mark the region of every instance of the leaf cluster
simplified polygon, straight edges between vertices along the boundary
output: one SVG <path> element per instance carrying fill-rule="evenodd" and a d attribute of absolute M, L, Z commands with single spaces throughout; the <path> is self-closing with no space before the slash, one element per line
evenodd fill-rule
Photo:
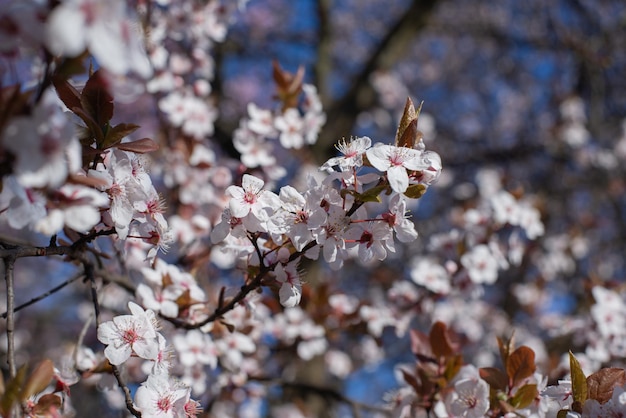
<path fill-rule="evenodd" d="M 612 399 L 614 388 L 626 385 L 626 370 L 619 368 L 603 368 L 587 377 L 585 375 L 580 364 L 570 350 L 569 355 L 573 402 L 570 409 L 575 412 L 582 413 L 584 403 L 588 400 L 595 400 L 602 405 Z M 567 416 L 568 410 L 564 410 L 558 411 L 557 418 L 563 418 Z"/>
<path fill-rule="evenodd" d="M 49 417 L 56 416 L 55 411 L 61 407 L 61 398 L 53 393 L 42 395 L 35 403 L 31 398 L 40 393 L 50 384 L 54 377 L 54 367 L 51 360 L 47 359 L 41 362 L 28 376 L 28 369 L 26 365 L 22 366 L 17 372 L 15 377 L 6 382 L 0 377 L 0 417 L 5 418 L 11 417 L 14 409 L 19 405 L 23 410 L 29 412 L 28 416 Z"/>
<path fill-rule="evenodd" d="M 530 383 L 529 380 L 536 371 L 535 354 L 533 350 L 526 346 L 515 347 L 514 338 L 512 337 L 507 340 L 498 339 L 498 343 L 503 369 L 492 367 L 486 367 L 479 370 L 481 378 L 490 385 L 490 400 L 491 410 L 507 413 L 530 406 L 539 395 L 536 383 Z"/>
<path fill-rule="evenodd" d="M 435 403 L 445 392 L 451 380 L 456 376 L 463 364 L 463 359 L 459 351 L 459 346 L 456 342 L 456 337 L 451 330 L 447 328 L 445 323 L 438 321 L 431 328 L 430 332 L 426 334 L 416 330 L 411 330 L 410 334 L 411 342 L 411 349 L 417 360 L 414 372 L 401 370 L 404 379 L 414 390 L 418 398 L 419 406 L 428 410 L 433 407 Z"/>
<path fill-rule="evenodd" d="M 99 156 L 101 152 L 111 148 L 117 148 L 125 151 L 137 153 L 145 153 L 153 151 L 159 148 L 152 139 L 144 138 L 130 142 L 121 143 L 123 139 L 137 130 L 140 126 L 128 123 L 111 124 L 114 112 L 114 106 L 113 97 L 110 92 L 109 83 L 102 70 L 97 70 L 90 75 L 84 87 L 80 92 L 70 83 L 66 77 L 58 74 L 52 77 L 52 82 L 59 97 L 69 110 L 80 118 L 85 124 L 80 140 L 83 150 L 84 159 L 89 160 L 94 156 Z"/>

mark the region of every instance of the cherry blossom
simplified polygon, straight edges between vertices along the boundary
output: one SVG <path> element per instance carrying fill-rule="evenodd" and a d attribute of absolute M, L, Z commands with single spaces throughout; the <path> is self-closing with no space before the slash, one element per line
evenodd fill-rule
<path fill-rule="evenodd" d="M 304 138 L 302 132 L 304 122 L 298 110 L 293 108 L 289 108 L 283 114 L 276 117 L 273 124 L 280 133 L 279 138 L 281 145 L 286 148 L 301 148 L 304 144 Z"/>
<path fill-rule="evenodd" d="M 46 90 L 41 102 L 35 108 L 32 115 L 13 118 L 4 130 L 1 140 L 2 145 L 14 154 L 17 160 L 14 168 L 17 180 L 23 187 L 57 187 L 63 184 L 70 173 L 70 161 L 75 160 L 80 160 L 80 148 L 71 145 L 79 145 L 74 129 L 67 116 L 60 107 L 58 98 L 52 90 Z"/>
<path fill-rule="evenodd" d="M 93 189 L 79 185 L 65 184 L 49 198 L 47 204 L 47 213 L 45 217 L 37 221 L 34 227 L 37 231 L 47 235 L 54 235 L 66 226 L 78 232 L 87 232 L 101 220 L 101 215 L 98 208 L 108 206 L 109 200 L 106 195 Z"/>
<path fill-rule="evenodd" d="M 159 349 L 156 328 L 156 319 L 153 312 L 149 310 L 144 311 L 141 307 L 132 302 L 128 302 L 128 307 L 132 315 L 122 315 L 114 317 L 112 321 L 108 321 L 99 325 L 98 330 L 98 339 L 107 346 L 104 351 L 105 355 L 110 362 L 115 365 L 120 365 L 129 359 L 132 354 L 145 359 L 156 359 Z"/>
<path fill-rule="evenodd" d="M 481 244 L 474 247 L 468 252 L 461 257 L 461 264 L 467 269 L 469 276 L 474 283 L 481 283 L 492 284 L 497 280 L 498 274 L 498 262 L 493 253 L 487 245 Z"/>
<path fill-rule="evenodd" d="M 123 74 L 130 70 L 134 71 L 146 78 L 150 76 L 152 72 L 149 62 L 136 33 L 138 27 L 127 18 L 125 11 L 125 3 L 120 0 L 113 0 L 104 4 L 96 0 L 66 0 L 53 10 L 48 19 L 46 27 L 46 44 L 53 54 L 74 57 L 80 54 L 88 48 L 102 66 L 117 74 Z"/>
<path fill-rule="evenodd" d="M 472 418 L 483 418 L 489 409 L 489 385 L 480 377 L 477 369 L 473 365 L 468 365 L 462 367 L 454 379 L 453 384 L 454 391 L 446 397 L 445 402 L 447 408 L 453 416 L 457 417 Z"/>
<path fill-rule="evenodd" d="M 299 273 L 297 272 L 296 267 L 292 264 L 285 266 L 278 264 L 275 269 L 276 279 L 281 285 L 279 292 L 280 302 L 284 307 L 289 308 L 299 305 L 302 294 L 302 285 L 300 281 Z"/>
<path fill-rule="evenodd" d="M 324 163 L 321 167 L 322 170 L 331 171 L 333 167 L 338 166 L 341 171 L 347 171 L 363 166 L 363 155 L 371 146 L 371 139 L 365 136 L 363 137 L 351 138 L 348 142 L 341 140 L 336 146 L 337 150 L 343 154 L 343 156 L 335 157 L 331 158 Z"/>
<path fill-rule="evenodd" d="M 212 369 L 216 368 L 219 354 L 215 344 L 209 335 L 199 330 L 191 330 L 184 335 L 176 334 L 173 339 L 173 344 L 177 352 L 180 363 L 185 366 L 190 367 L 199 364 L 209 365 Z"/>
<path fill-rule="evenodd" d="M 185 416 L 185 406 L 189 400 L 188 395 L 189 389 L 178 383 L 172 381 L 168 376 L 156 375 L 150 375 L 146 381 L 137 390 L 135 397 L 135 403 L 139 411 L 141 411 L 143 416 L 158 418 L 173 418 Z"/>
<path fill-rule="evenodd" d="M 263 189 L 264 181 L 258 178 L 248 174 L 244 174 L 241 187 L 237 186 L 229 186 L 226 191 L 232 198 L 229 202 L 229 206 L 232 216 L 242 218 L 252 213 L 253 218 L 261 222 L 267 221 L 269 215 L 267 211 L 272 211 L 279 207 L 280 203 L 278 197 L 272 192 Z"/>
<path fill-rule="evenodd" d="M 407 190 L 409 183 L 409 176 L 406 170 L 427 170 L 430 166 L 430 162 L 424 159 L 421 151 L 414 149 L 403 147 L 399 147 L 378 143 L 366 151 L 367 158 L 372 165 L 380 171 L 386 172 L 391 189 L 398 193 L 403 193 Z"/>

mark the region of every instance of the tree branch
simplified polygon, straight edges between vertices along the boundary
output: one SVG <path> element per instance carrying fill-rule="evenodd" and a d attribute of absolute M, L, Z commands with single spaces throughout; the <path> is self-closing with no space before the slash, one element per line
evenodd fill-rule
<path fill-rule="evenodd" d="M 359 74 L 354 77 L 354 82 L 344 96 L 329 106 L 326 112 L 328 119 L 314 147 L 314 152 L 323 161 L 332 156 L 333 150 L 331 145 L 348 132 L 352 131 L 357 117 L 360 113 L 374 104 L 376 96 L 370 81 L 371 74 L 378 69 L 389 68 L 395 63 L 404 51 L 406 44 L 421 30 L 426 27 L 428 19 L 438 0 L 413 0 L 409 8 L 397 21 L 372 53 Z"/>
<path fill-rule="evenodd" d="M 14 269 L 15 257 L 4 257 L 5 277 L 7 293 L 7 322 L 6 326 L 7 342 L 7 361 L 9 369 L 9 374 L 11 379 L 15 378 L 16 374 L 14 329 L 15 325 L 14 318 Z"/>

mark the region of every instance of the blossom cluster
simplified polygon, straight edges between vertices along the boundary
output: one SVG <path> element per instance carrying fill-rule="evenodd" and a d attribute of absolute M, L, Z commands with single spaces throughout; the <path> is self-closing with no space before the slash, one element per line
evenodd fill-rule
<path fill-rule="evenodd" d="M 303 68 L 292 74 L 273 64 L 277 101 L 269 107 L 244 102 L 245 114 L 225 135 L 218 119 L 215 47 L 225 40 L 229 24 L 247 2 L 162 0 L 151 2 L 68 0 L 46 4 L 35 1 L 11 1 L 0 13 L 0 58 L 18 69 L 22 60 L 31 62 L 29 70 L 3 73 L 0 94 L 0 227 L 26 240 L 51 242 L 48 247 L 32 246 L 0 237 L 0 249 L 7 267 L 19 257 L 64 255 L 60 276 L 75 268 L 77 276 L 91 285 L 92 301 L 73 304 L 84 327 L 68 366 L 54 371 L 49 361 L 26 380 L 22 371 L 1 389 L 0 416 L 19 403 L 27 416 L 73 414 L 69 386 L 80 380 L 116 407 L 144 417 L 198 416 L 201 403 L 216 416 L 303 415 L 306 407 L 270 385 L 291 386 L 340 400 L 344 395 L 298 382 L 304 367 L 316 367 L 334 380 L 383 364 L 410 340 L 416 363 L 396 367 L 399 389 L 387 394 L 381 411 L 399 416 L 595 417 L 623 414 L 625 382 L 622 369 L 601 367 L 626 356 L 626 304 L 618 286 L 606 279 L 619 270 L 620 262 L 606 258 L 581 288 L 591 315 L 566 316 L 543 312 L 560 290 L 560 277 L 577 276 L 592 249 L 581 229 L 599 225 L 585 210 L 572 211 L 581 228 L 549 234 L 548 205 L 562 202 L 536 195 L 500 164 L 481 167 L 473 178 L 441 164 L 432 118 L 404 100 L 411 90 L 392 73 L 375 73 L 371 80 L 383 108 L 359 117 L 388 128 L 399 107 L 405 105 L 394 142 L 370 133 L 338 141 L 335 154 L 319 166 L 311 163 L 327 115 L 316 87 L 304 82 Z M 626 138 L 599 148 L 587 127 L 583 100 L 572 96 L 563 102 L 552 151 L 557 156 L 573 151 L 572 165 L 609 171 L 626 155 Z M 566 355 L 548 374 L 541 370 L 555 355 L 537 335 L 573 340 L 581 366 Z M 7 320 L 7 359 L 40 346 L 38 337 L 24 329 L 10 331 Z M 17 264 L 19 286 L 41 287 L 33 267 Z M 514 324 L 521 348 L 500 339 Z M 438 210 L 438 222 L 423 222 L 418 213 Z M 124 390 L 103 390 L 112 374 Z M 587 196 L 561 203 L 584 209 Z M 75 332 L 77 327 L 59 327 L 55 334 Z M 603 388 L 585 390 L 583 381 Z M 265 403 L 277 392 L 285 398 Z M 418 332 L 434 323 L 429 335 Z M 616 196 L 623 185 L 615 179 Z M 60 347 L 49 356 L 62 357 Z M 147 122 L 138 120 L 147 108 Z"/>

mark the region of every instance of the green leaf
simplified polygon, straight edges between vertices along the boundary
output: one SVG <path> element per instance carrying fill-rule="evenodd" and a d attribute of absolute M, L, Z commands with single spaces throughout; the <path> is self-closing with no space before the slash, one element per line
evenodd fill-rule
<path fill-rule="evenodd" d="M 355 194 L 355 197 L 359 200 L 363 202 L 381 202 L 380 193 L 386 189 L 387 185 L 379 185 L 369 189 L 364 192 L 359 194 Z"/>
<path fill-rule="evenodd" d="M 54 366 L 52 361 L 48 359 L 44 359 L 30 375 L 21 393 L 21 401 L 26 401 L 29 397 L 41 392 L 48 386 L 54 375 Z"/>
<path fill-rule="evenodd" d="M 8 417 L 13 409 L 14 404 L 20 400 L 20 390 L 23 385 L 26 378 L 27 368 L 25 365 L 18 370 L 16 375 L 13 379 L 9 380 L 6 384 L 5 391 L 2 396 L 0 400 L 0 407 L 3 417 Z"/>
<path fill-rule="evenodd" d="M 530 405 L 535 399 L 538 395 L 537 384 L 527 384 L 518 389 L 511 402 L 514 407 L 518 409 L 524 408 Z"/>
<path fill-rule="evenodd" d="M 557 413 L 557 418 L 567 418 L 567 413 L 568 415 L 569 410 L 563 409 Z"/>
<path fill-rule="evenodd" d="M 512 386 L 515 386 L 524 379 L 533 375 L 536 369 L 535 360 L 535 354 L 533 350 L 526 346 L 521 346 L 512 353 L 510 355 L 506 364 L 506 368 L 507 374 L 512 383 Z"/>
<path fill-rule="evenodd" d="M 444 378 L 448 381 L 452 380 L 456 376 L 463 365 L 463 358 L 461 354 L 456 354 L 458 355 L 451 356 L 446 363 L 446 367 L 443 374 Z"/>
<path fill-rule="evenodd" d="M 421 198 L 426 192 L 427 187 L 422 184 L 412 184 L 414 185 L 410 185 L 404 193 L 404 195 L 408 197 L 408 198 L 417 199 Z"/>
<path fill-rule="evenodd" d="M 585 375 L 580 364 L 571 351 L 569 353 L 570 367 L 570 371 L 572 382 L 573 400 L 581 405 L 587 400 L 588 393 L 587 382 Z"/>

